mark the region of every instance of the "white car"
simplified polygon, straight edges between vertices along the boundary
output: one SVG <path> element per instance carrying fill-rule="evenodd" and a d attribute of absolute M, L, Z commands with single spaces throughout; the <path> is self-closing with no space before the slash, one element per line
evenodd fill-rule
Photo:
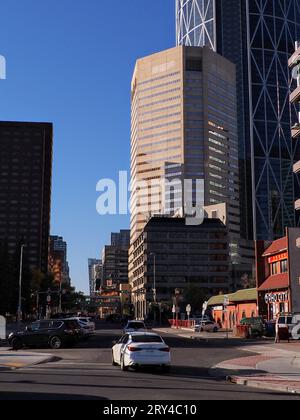
<path fill-rule="evenodd" d="M 124 334 L 138 331 L 147 331 L 147 329 L 145 323 L 141 321 L 129 321 L 124 329 Z"/>
<path fill-rule="evenodd" d="M 114 367 L 120 365 L 122 371 L 126 371 L 130 367 L 136 368 L 144 366 L 154 366 L 161 367 L 164 372 L 169 372 L 171 364 L 171 356 L 170 349 L 159 334 L 143 332 L 126 333 L 112 348 L 112 363 Z"/>
<path fill-rule="evenodd" d="M 70 318 L 70 320 L 73 320 L 78 322 L 85 336 L 86 335 L 90 335 L 94 334 L 95 330 L 95 323 L 90 320 L 90 318 L 86 317 L 72 317 L 74 318 Z"/>
<path fill-rule="evenodd" d="M 210 321 L 205 321 L 197 323 L 196 322 L 195 328 L 195 332 L 213 332 L 215 333 L 219 331 L 219 326 L 214 321 L 208 320 Z"/>

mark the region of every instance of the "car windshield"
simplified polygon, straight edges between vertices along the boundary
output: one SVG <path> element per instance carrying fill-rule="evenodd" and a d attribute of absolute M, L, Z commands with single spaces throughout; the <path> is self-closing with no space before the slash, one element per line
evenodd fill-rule
<path fill-rule="evenodd" d="M 136 322 L 132 322 L 128 324 L 128 328 L 138 329 L 142 329 L 146 327 L 145 326 L 143 323 Z"/>
<path fill-rule="evenodd" d="M 132 342 L 137 343 L 162 343 L 163 341 L 161 337 L 160 336 L 150 335 L 152 336 L 140 335 L 134 335 L 136 336 L 132 336 Z"/>

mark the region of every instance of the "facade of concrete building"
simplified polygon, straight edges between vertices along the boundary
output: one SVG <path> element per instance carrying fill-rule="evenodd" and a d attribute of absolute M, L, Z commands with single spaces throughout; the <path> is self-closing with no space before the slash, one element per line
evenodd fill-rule
<path fill-rule="evenodd" d="M 97 274 L 96 267 L 97 267 L 102 264 L 102 261 L 99 259 L 92 258 L 88 260 L 88 264 L 89 280 L 89 284 L 90 296 L 93 296 L 95 292 L 96 288 L 96 279 L 97 281 L 96 274 Z"/>
<path fill-rule="evenodd" d="M 14 255 L 21 242 L 26 245 L 25 252 L 31 268 L 36 268 L 45 273 L 48 271 L 48 257 L 50 222 L 51 200 L 52 160 L 53 126 L 49 123 L 11 122 L 0 122 L 0 239 L 8 242 L 9 254 Z"/>
<path fill-rule="evenodd" d="M 49 251 L 49 271 L 55 274 L 55 281 L 70 285 L 71 283 L 69 268 L 69 265 L 67 257 L 67 245 L 66 241 L 64 241 L 62 237 L 58 236 L 50 236 Z"/>
<path fill-rule="evenodd" d="M 161 52 L 141 59 L 137 61 L 132 82 L 132 118 L 131 163 L 132 185 L 131 210 L 131 245 L 138 238 L 149 218 L 158 214 L 187 216 L 191 207 L 203 210 L 203 204 L 210 205 L 226 202 L 228 206 L 228 217 L 231 227 L 230 254 L 234 257 L 237 251 L 240 234 L 238 153 L 235 66 L 208 48 L 195 48 L 182 46 Z M 197 193 L 197 180 L 202 182 L 202 202 Z M 129 265 L 130 277 L 133 269 L 131 248 Z M 184 187 L 185 179 L 192 183 L 186 190 Z"/>
<path fill-rule="evenodd" d="M 226 226 L 220 221 L 215 219 L 206 219 L 202 225 L 194 226 L 187 226 L 185 218 L 167 217 L 153 217 L 146 225 L 143 231 L 133 244 L 133 272 L 130 281 L 132 296 L 132 303 L 135 309 L 135 313 L 138 318 L 144 318 L 149 313 L 149 305 L 154 302 L 161 303 L 172 303 L 176 289 L 184 290 L 188 285 L 194 285 L 205 290 L 210 296 L 221 292 L 228 293 L 230 283 L 229 264 L 228 235 Z"/>
<path fill-rule="evenodd" d="M 128 230 L 124 230 L 119 233 L 113 233 L 111 237 L 111 244 L 104 247 L 102 256 L 103 266 L 103 275 L 102 286 L 118 286 L 123 283 L 128 283 L 128 257 L 130 238 L 130 234 Z"/>
<path fill-rule="evenodd" d="M 265 0 L 258 1 L 250 0 L 176 0 L 177 38 L 177 45 L 197 46 L 201 47 L 205 45 L 225 57 L 236 65 L 237 73 L 238 123 L 240 187 L 240 207 L 242 236 L 247 239 L 273 240 L 284 235 L 286 226 L 295 227 L 294 197 L 299 189 L 299 180 L 293 177 L 293 165 L 300 157 L 299 145 L 291 140 L 290 125 L 297 117 L 297 109 L 289 104 L 290 80 L 288 61 L 294 50 L 294 43 L 300 39 L 300 0 L 275 1 Z"/>
<path fill-rule="evenodd" d="M 230 268 L 231 273 L 230 278 L 231 283 L 230 287 L 232 291 L 248 287 L 255 287 L 256 283 L 255 258 L 255 247 L 253 242 L 240 237 L 236 238 L 234 227 L 232 232 L 232 222 L 228 215 L 228 206 L 226 203 L 204 206 L 205 217 L 211 219 L 211 218 L 220 220 L 228 227 L 229 249 L 231 263 Z M 237 239 L 236 241 L 232 240 L 232 236 Z"/>
<path fill-rule="evenodd" d="M 130 230 L 122 230 L 118 233 L 112 233 L 111 236 L 111 245 L 114 246 L 123 246 L 128 247 L 128 245 L 130 242 Z"/>

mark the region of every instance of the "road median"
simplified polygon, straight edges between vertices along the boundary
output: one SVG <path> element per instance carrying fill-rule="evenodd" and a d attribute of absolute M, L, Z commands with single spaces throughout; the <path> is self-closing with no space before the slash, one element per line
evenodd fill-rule
<path fill-rule="evenodd" d="M 9 369 L 19 369 L 41 364 L 48 363 L 56 359 L 52 354 L 46 354 L 33 352 L 17 351 L 12 351 L 8 348 L 0 348 L 0 370 Z"/>

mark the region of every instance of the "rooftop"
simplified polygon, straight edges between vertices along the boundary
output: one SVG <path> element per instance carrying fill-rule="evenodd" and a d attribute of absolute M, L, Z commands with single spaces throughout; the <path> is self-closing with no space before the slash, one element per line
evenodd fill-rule
<path fill-rule="evenodd" d="M 208 306 L 216 306 L 223 305 L 225 296 L 228 296 L 230 304 L 231 303 L 235 303 L 247 301 L 256 301 L 258 297 L 257 289 L 255 288 L 253 289 L 248 289 L 240 290 L 235 293 L 230 294 L 226 295 L 220 295 L 212 297 L 208 302 Z"/>

